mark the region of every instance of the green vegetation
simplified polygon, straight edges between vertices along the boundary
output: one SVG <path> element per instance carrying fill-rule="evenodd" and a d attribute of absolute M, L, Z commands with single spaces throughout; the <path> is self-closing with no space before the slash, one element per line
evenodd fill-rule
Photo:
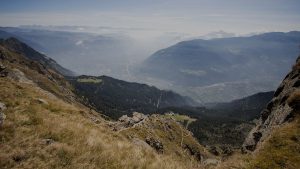
<path fill-rule="evenodd" d="M 188 105 L 190 101 L 184 97 L 181 96 L 171 91 L 160 90 L 152 86 L 144 85 L 146 84 L 133 83 L 120 80 L 105 76 L 96 77 L 92 76 L 87 76 L 83 75 L 78 77 L 69 77 L 68 80 L 73 86 L 75 90 L 74 91 L 78 96 L 84 98 L 87 103 L 95 108 L 99 111 L 102 111 L 104 115 L 108 116 L 112 119 L 116 120 L 123 115 L 126 114 L 128 115 L 135 111 L 144 113 L 145 114 L 155 113 L 159 108 L 177 105 L 177 106 Z M 101 83 L 94 83 L 95 79 L 102 79 Z"/>
<path fill-rule="evenodd" d="M 190 116 L 185 115 L 175 114 L 168 113 L 163 116 L 168 117 L 175 119 L 174 120 L 176 121 L 186 125 L 186 127 L 188 127 L 190 123 L 191 124 L 193 121 L 194 123 L 197 119 L 189 117 Z"/>
<path fill-rule="evenodd" d="M 86 83 L 100 83 L 103 81 L 101 79 L 93 78 L 81 78 L 77 79 L 77 82 Z"/>
<path fill-rule="evenodd" d="M 255 124 L 251 122 L 239 119 L 233 119 L 229 117 L 224 117 L 220 116 L 218 110 L 207 109 L 203 107 L 192 108 L 190 107 L 181 107 L 183 108 L 175 107 L 168 107 L 170 108 L 165 108 L 158 110 L 158 113 L 165 114 L 169 112 L 173 112 L 176 118 L 180 121 L 182 117 L 183 119 L 186 118 L 181 115 L 189 117 L 194 120 L 189 123 L 187 127 L 193 134 L 194 137 L 198 139 L 199 143 L 203 145 L 223 147 L 225 148 L 230 147 L 239 149 L 249 132 L 254 126 Z M 179 118 L 176 116 L 180 114 Z M 186 123 L 183 124 L 186 125 Z"/>

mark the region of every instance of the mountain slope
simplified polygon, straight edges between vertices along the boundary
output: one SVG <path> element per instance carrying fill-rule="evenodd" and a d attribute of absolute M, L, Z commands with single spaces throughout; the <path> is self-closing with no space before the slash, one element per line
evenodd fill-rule
<path fill-rule="evenodd" d="M 0 121 L 0 145 L 1 149 L 0 154 L 0 168 L 71 168 L 101 168 L 105 169 L 120 168 L 163 168 L 170 169 L 181 168 L 185 169 L 190 168 L 202 168 L 205 164 L 194 156 L 191 152 L 186 151 L 186 147 L 193 147 L 201 156 L 204 161 L 208 157 L 213 158 L 213 156 L 206 152 L 204 148 L 196 142 L 185 142 L 185 147 L 176 146 L 174 150 L 165 145 L 163 150 L 169 153 L 158 153 L 150 142 L 123 130 L 122 132 L 115 131 L 111 125 L 116 122 L 107 121 L 102 118 L 100 113 L 88 107 L 84 106 L 72 91 L 72 86 L 66 81 L 62 75 L 48 67 L 44 67 L 42 63 L 31 60 L 26 56 L 1 44 L 0 45 Z M 164 117 L 152 117 L 152 134 L 169 134 L 155 121 L 164 121 Z M 169 118 L 168 122 L 175 129 L 181 128 L 183 133 L 189 133 L 180 124 Z M 174 130 L 172 133 L 175 138 L 182 138 L 181 134 Z M 193 136 L 189 135 L 186 140 L 193 140 Z M 142 129 L 148 126 L 138 126 Z M 129 127 L 128 130 L 134 129 L 133 127 Z M 143 134 L 147 137 L 147 131 Z M 166 137 L 159 137 L 166 139 Z"/>
<path fill-rule="evenodd" d="M 300 95 L 299 91 L 300 67 L 300 59 L 299 56 L 292 70 L 284 79 L 276 91 L 271 101 L 267 104 L 265 109 L 261 112 L 261 116 L 257 124 L 248 135 L 244 142 L 242 149 L 242 154 L 238 153 L 235 154 L 216 167 L 219 169 L 228 168 L 240 168 L 251 169 L 255 168 L 264 169 L 277 168 L 298 169 L 300 166 L 299 160 L 300 156 L 300 140 L 299 142 L 300 134 Z"/>
<path fill-rule="evenodd" d="M 258 124 L 251 132 L 246 140 L 244 145 L 244 149 L 252 151 L 263 142 L 273 132 L 274 128 L 279 127 L 291 121 L 295 120 L 297 121 L 298 116 L 300 112 L 300 77 L 299 73 L 300 69 L 300 58 L 298 58 L 296 63 L 293 68 L 293 69 L 286 77 L 280 85 L 276 91 L 272 100 L 268 104 L 266 108 L 262 111 L 260 120 Z"/>
<path fill-rule="evenodd" d="M 288 71 L 289 67 L 293 62 L 299 51 L 298 47 L 300 43 L 300 32 L 295 31 L 286 33 L 274 32 L 248 37 L 244 37 L 224 38 L 208 40 L 196 40 L 184 41 L 165 49 L 159 50 L 148 58 L 140 67 L 136 73 L 140 78 L 146 81 L 150 84 L 153 84 L 162 88 L 169 88 L 181 94 L 187 95 L 200 102 L 227 102 L 231 100 L 240 98 L 260 92 L 274 90 L 281 79 Z"/>
<path fill-rule="evenodd" d="M 262 92 L 240 99 L 235 100 L 228 103 L 218 103 L 210 108 L 219 112 L 219 116 L 226 116 L 230 118 L 245 120 L 252 120 L 256 118 L 259 118 L 260 114 L 260 113 L 267 103 L 272 99 L 274 92 L 273 91 L 269 92 Z"/>
<path fill-rule="evenodd" d="M 114 119 L 118 119 L 120 117 L 125 114 L 130 114 L 135 111 L 146 113 L 153 113 L 160 108 L 173 106 L 177 106 L 192 105 L 193 101 L 189 98 L 183 97 L 171 91 L 160 90 L 152 86 L 142 84 L 126 82 L 124 81 L 105 76 L 96 77 L 90 76 L 81 76 L 77 77 L 73 77 L 69 78 L 70 83 L 74 86 L 76 93 L 81 96 L 85 98 L 87 102 L 99 110 L 103 110 L 104 114 Z"/>
<path fill-rule="evenodd" d="M 63 74 L 63 75 L 67 75 L 71 76 L 72 75 L 76 75 L 71 71 L 66 69 L 58 64 L 57 62 L 50 58 L 36 51 L 24 43 L 15 38 L 8 38 L 8 39 L 0 41 L 1 45 L 7 48 L 12 51 L 14 51 L 30 59 L 30 60 L 37 61 L 47 67 L 49 67 Z"/>

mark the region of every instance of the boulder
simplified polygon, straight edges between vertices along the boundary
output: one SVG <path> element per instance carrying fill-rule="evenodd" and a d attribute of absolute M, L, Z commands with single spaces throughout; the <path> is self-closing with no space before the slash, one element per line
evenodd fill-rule
<path fill-rule="evenodd" d="M 137 123 L 145 119 L 146 117 L 144 114 L 136 112 L 133 112 L 133 116 L 132 119 L 134 123 Z"/>
<path fill-rule="evenodd" d="M 215 159 L 207 159 L 203 161 L 203 164 L 206 166 L 212 166 L 210 165 L 215 166 L 217 165 L 221 162 L 219 160 Z"/>

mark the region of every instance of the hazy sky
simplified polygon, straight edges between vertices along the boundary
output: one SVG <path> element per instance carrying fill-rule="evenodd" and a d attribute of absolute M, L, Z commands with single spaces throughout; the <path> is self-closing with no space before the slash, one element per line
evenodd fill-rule
<path fill-rule="evenodd" d="M 300 30 L 300 0 L 46 0 L 0 0 L 0 26 L 12 26 L 36 24 L 41 25 L 73 25 L 96 26 L 103 26 L 136 30 L 146 30 L 154 32 L 167 32 L 194 35 L 202 35 L 210 32 L 222 30 L 238 34 L 243 34 L 252 32 L 281 31 Z"/>

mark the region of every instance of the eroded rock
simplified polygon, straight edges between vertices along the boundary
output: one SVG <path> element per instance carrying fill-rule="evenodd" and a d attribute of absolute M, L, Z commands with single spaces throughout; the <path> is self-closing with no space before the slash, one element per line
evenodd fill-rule
<path fill-rule="evenodd" d="M 292 71 L 286 77 L 280 85 L 276 91 L 272 100 L 270 101 L 265 110 L 262 111 L 261 116 L 259 120 L 257 125 L 252 129 L 248 136 L 245 140 L 242 147 L 242 152 L 248 152 L 255 151 L 258 146 L 272 133 L 273 129 L 278 127 L 285 123 L 291 122 L 295 118 L 295 114 L 299 113 L 300 109 L 300 90 L 299 85 L 300 73 L 299 75 L 300 67 L 300 57 L 298 57 L 297 62 L 294 66 Z"/>
<path fill-rule="evenodd" d="M 18 69 L 14 69 L 8 72 L 8 77 L 11 79 L 22 83 L 33 84 L 33 82 L 27 78 L 23 72 Z"/>
<path fill-rule="evenodd" d="M 183 147 L 184 149 L 189 150 L 187 151 L 191 154 L 189 155 L 195 156 L 197 160 L 202 162 L 203 161 L 203 157 L 200 151 L 195 147 L 193 147 L 187 144 L 184 144 Z"/>
<path fill-rule="evenodd" d="M 160 140 L 156 139 L 155 139 L 152 137 L 147 137 L 145 141 L 145 142 L 151 146 L 153 148 L 159 153 L 163 153 L 164 151 L 164 147 Z"/>

